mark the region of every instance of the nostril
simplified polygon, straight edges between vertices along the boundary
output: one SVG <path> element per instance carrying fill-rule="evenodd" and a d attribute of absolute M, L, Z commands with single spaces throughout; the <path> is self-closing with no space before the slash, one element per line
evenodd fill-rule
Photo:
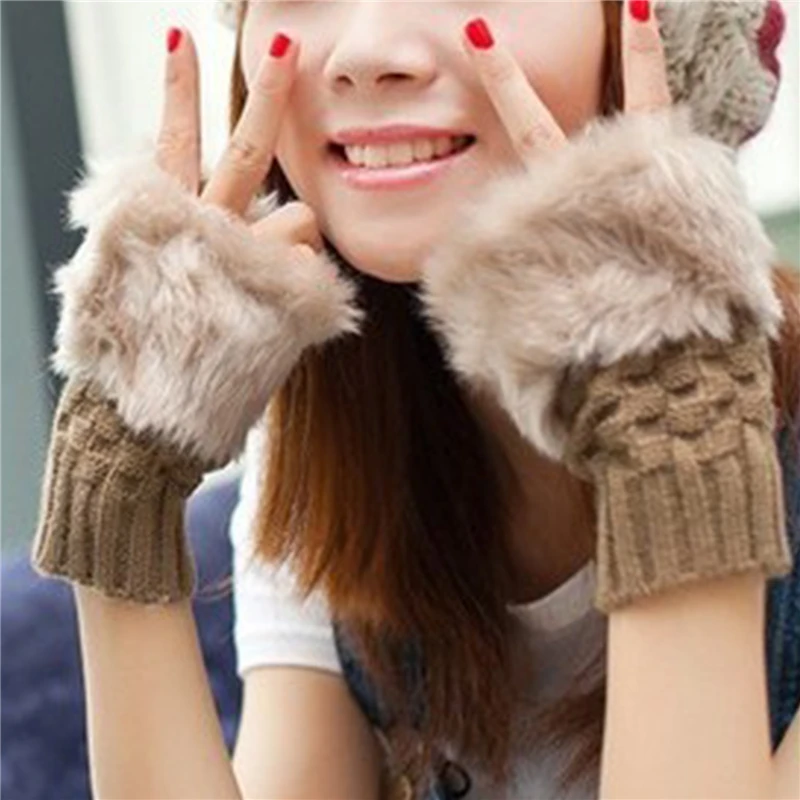
<path fill-rule="evenodd" d="M 769 0 L 765 13 L 764 20 L 757 34 L 757 39 L 760 61 L 778 80 L 781 76 L 781 67 L 776 52 L 777 48 L 783 37 L 786 25 L 786 16 L 779 0 Z"/>

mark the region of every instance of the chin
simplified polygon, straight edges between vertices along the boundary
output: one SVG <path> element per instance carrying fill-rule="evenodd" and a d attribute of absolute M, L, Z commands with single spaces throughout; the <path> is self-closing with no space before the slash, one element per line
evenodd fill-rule
<path fill-rule="evenodd" d="M 387 283 L 400 284 L 408 284 L 415 283 L 420 280 L 421 272 L 419 265 L 423 256 L 417 253 L 399 258 L 391 263 L 381 262 L 381 254 L 379 249 L 371 245 L 368 249 L 354 248 L 356 249 L 337 248 L 340 255 L 356 270 L 365 275 Z"/>

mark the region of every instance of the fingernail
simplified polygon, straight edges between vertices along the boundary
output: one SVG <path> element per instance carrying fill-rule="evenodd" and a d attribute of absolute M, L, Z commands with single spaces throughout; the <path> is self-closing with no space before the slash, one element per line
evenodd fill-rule
<path fill-rule="evenodd" d="M 282 33 L 277 33 L 272 41 L 269 53 L 272 57 L 281 58 L 287 51 L 291 43 L 291 39 Z"/>
<path fill-rule="evenodd" d="M 650 17 L 650 4 L 649 0 L 630 0 L 629 5 L 630 12 L 633 18 L 640 22 L 647 22 Z"/>
<path fill-rule="evenodd" d="M 182 38 L 182 31 L 178 28 L 172 27 L 168 29 L 167 38 L 167 48 L 170 53 L 174 52 L 179 45 Z"/>
<path fill-rule="evenodd" d="M 476 48 L 483 49 L 490 49 L 494 44 L 494 40 L 487 24 L 483 18 L 478 17 L 469 21 L 465 27 L 465 31 L 470 41 Z"/>

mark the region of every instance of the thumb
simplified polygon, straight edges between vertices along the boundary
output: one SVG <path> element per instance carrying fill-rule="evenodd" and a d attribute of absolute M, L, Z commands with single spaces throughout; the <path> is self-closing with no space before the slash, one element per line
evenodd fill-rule
<path fill-rule="evenodd" d="M 266 239 L 277 238 L 298 245 L 305 245 L 320 253 L 323 249 L 323 243 L 314 212 L 309 206 L 301 201 L 292 201 L 280 207 L 271 213 L 251 225 L 250 230 L 257 239 Z"/>

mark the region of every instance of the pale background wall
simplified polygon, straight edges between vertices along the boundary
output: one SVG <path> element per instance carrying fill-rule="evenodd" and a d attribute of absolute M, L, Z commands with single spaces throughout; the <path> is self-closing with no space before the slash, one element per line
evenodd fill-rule
<path fill-rule="evenodd" d="M 234 32 L 216 20 L 213 10 L 215 0 L 152 2 L 140 0 L 66 0 L 66 8 L 83 141 L 88 155 L 124 151 L 157 132 L 161 114 L 166 32 L 171 25 L 188 26 L 197 44 L 201 66 L 202 120 L 204 162 L 212 163 L 219 154 L 225 141 L 227 128 L 228 90 L 233 56 Z"/>

